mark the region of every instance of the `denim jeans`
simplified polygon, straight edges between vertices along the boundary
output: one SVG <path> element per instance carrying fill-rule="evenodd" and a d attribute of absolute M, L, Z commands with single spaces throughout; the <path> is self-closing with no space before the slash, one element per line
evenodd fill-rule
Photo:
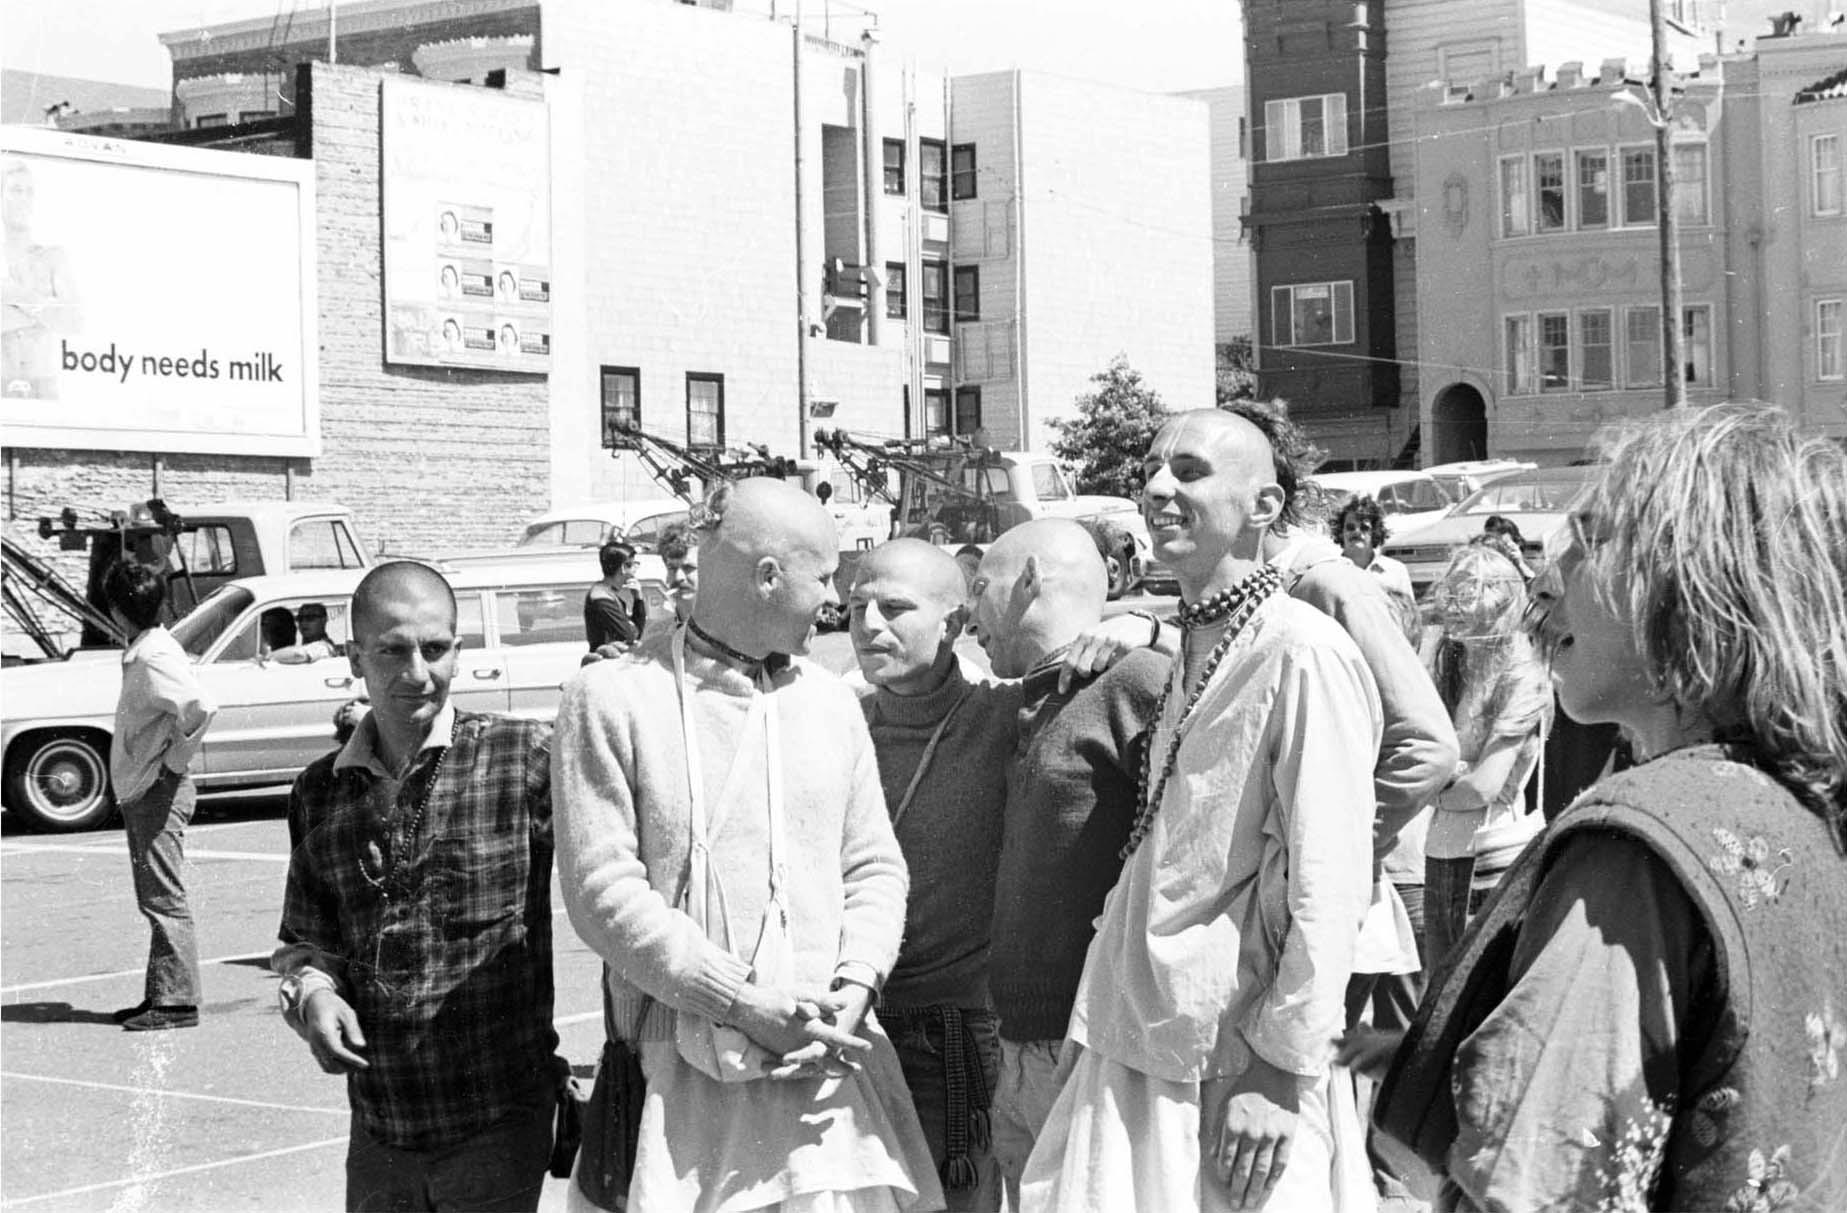
<path fill-rule="evenodd" d="M 881 1018 L 892 1038 L 933 1162 L 939 1170 L 949 1213 L 998 1213 L 1002 1204 L 1002 1176 L 993 1151 L 992 1102 L 999 1075 L 1000 1049 L 996 1018 L 992 1012 L 970 1009 L 957 1012 L 963 1034 L 961 1057 L 955 1056 L 941 1007 L 880 1009 Z M 945 1172 L 953 1111 L 949 1067 L 956 1066 L 965 1092 L 962 1125 L 968 1127 L 966 1158 L 973 1169 L 972 1178 Z M 980 1068 L 978 1088 L 968 1068 L 970 1046 Z M 975 1131 L 972 1120 L 977 1117 L 988 1131 Z M 956 1185 L 957 1178 L 971 1178 L 975 1182 Z"/>
<path fill-rule="evenodd" d="M 556 1092 L 546 1086 L 492 1125 L 455 1146 L 439 1151 L 411 1151 L 394 1148 L 369 1136 L 355 1124 L 351 1128 L 346 1168 L 348 1209 L 354 1213 L 408 1213 L 413 1210 L 464 1213 L 530 1213 L 538 1207 L 548 1169 L 553 1137 Z"/>
<path fill-rule="evenodd" d="M 1021 1207 L 1020 1184 L 1029 1158 L 1060 1091 L 1057 1070 L 1062 1040 L 1018 1042 L 1001 1039 L 1001 1068 L 992 1106 L 993 1150 L 1004 1180 L 1008 1209 L 1017 1210 Z"/>
<path fill-rule="evenodd" d="M 1492 887 L 1472 892 L 1476 866 L 1474 857 L 1456 859 L 1426 858 L 1425 881 L 1424 973 L 1427 979 L 1445 964 L 1464 933 L 1471 918 L 1492 893 Z"/>
<path fill-rule="evenodd" d="M 201 998 L 195 929 L 183 882 L 183 838 L 196 804 L 196 791 L 190 778 L 164 768 L 154 784 L 136 800 L 120 805 L 128 843 L 138 908 L 149 924 L 151 937 L 145 984 L 145 997 L 153 1006 L 197 1006 Z"/>

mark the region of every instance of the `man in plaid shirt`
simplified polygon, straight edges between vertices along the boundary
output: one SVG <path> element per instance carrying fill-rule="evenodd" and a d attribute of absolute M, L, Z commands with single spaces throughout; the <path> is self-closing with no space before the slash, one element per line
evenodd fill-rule
<path fill-rule="evenodd" d="M 348 1209 L 536 1209 L 549 1159 L 556 1091 L 563 1067 L 552 1022 L 550 727 L 544 723 L 457 711 L 447 700 L 458 652 L 455 598 L 441 575 L 418 563 L 396 562 L 372 570 L 354 593 L 352 670 L 365 680 L 373 708 L 343 747 L 315 762 L 296 780 L 290 803 L 291 834 L 299 840 L 291 857 L 275 969 L 282 977 L 283 1012 L 325 1072 L 346 1075 L 353 1116 L 346 1175 Z"/>

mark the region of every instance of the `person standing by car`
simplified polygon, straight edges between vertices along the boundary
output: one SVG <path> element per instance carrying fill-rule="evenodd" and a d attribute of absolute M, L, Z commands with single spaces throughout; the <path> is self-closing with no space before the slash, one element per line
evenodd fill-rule
<path fill-rule="evenodd" d="M 112 618 L 129 637 L 110 753 L 110 778 L 125 824 L 138 907 L 152 931 L 143 1001 L 114 1013 L 112 1019 L 131 1032 L 198 1026 L 200 986 L 196 937 L 182 877 L 184 832 L 196 806 L 196 790 L 187 772 L 216 710 L 199 685 L 190 659 L 159 620 L 167 584 L 157 568 L 122 560 L 106 573 L 102 590 Z"/>
<path fill-rule="evenodd" d="M 1356 566 L 1379 577 L 1389 593 L 1400 593 L 1414 599 L 1415 595 L 1408 570 L 1402 562 L 1384 555 L 1378 550 L 1384 543 L 1387 535 L 1383 513 L 1375 499 L 1363 495 L 1349 499 L 1339 510 L 1333 528 L 1343 554 Z"/>
<path fill-rule="evenodd" d="M 588 648 L 597 652 L 608 645 L 618 645 L 625 649 L 638 641 L 646 625 L 646 606 L 631 584 L 630 568 L 635 556 L 635 548 L 612 535 L 601 546 L 598 553 L 603 578 L 591 587 L 586 596 L 583 607 Z"/>

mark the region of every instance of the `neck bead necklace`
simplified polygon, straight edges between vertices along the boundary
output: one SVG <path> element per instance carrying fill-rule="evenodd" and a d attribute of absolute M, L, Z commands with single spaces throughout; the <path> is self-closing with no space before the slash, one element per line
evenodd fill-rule
<path fill-rule="evenodd" d="M 1140 804 L 1130 835 L 1118 856 L 1126 861 L 1143 842 L 1159 810 L 1166 786 L 1176 766 L 1178 755 L 1195 710 L 1216 669 L 1259 607 L 1281 588 L 1281 574 L 1272 566 L 1266 565 L 1233 586 L 1196 604 L 1183 605 L 1180 612 L 1181 625 L 1188 631 L 1225 622 L 1225 630 L 1207 658 L 1174 727 L 1158 779 L 1153 777 L 1153 733 L 1149 736 L 1142 753 L 1140 775 Z M 1175 680 L 1185 681 L 1183 657 L 1176 657 L 1179 667 L 1166 683 L 1154 718 L 1157 724 L 1165 719 Z"/>
<path fill-rule="evenodd" d="M 445 746 L 438 753 L 412 819 L 400 847 L 394 847 L 388 871 L 380 857 L 381 876 L 375 878 L 368 868 L 365 854 L 360 855 L 359 866 L 361 877 L 387 901 L 392 899 L 392 886 L 397 883 L 407 857 L 413 850 L 432 795 L 450 748 Z"/>

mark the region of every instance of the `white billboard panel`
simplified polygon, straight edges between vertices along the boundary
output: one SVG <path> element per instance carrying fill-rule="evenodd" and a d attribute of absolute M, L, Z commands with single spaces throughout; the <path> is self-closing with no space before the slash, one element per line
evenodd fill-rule
<path fill-rule="evenodd" d="M 5 228 L 4 333 L 0 357 L 0 441 L 14 446 L 296 456 L 320 454 L 314 302 L 312 163 L 281 158 L 103 139 L 36 128 L 0 127 L 1 216 Z"/>
<path fill-rule="evenodd" d="M 551 369 L 552 307 L 549 194 L 548 115 L 544 101 L 510 97 L 498 91 L 387 78 L 381 95 L 385 296 L 385 359 L 392 363 L 546 374 Z"/>

